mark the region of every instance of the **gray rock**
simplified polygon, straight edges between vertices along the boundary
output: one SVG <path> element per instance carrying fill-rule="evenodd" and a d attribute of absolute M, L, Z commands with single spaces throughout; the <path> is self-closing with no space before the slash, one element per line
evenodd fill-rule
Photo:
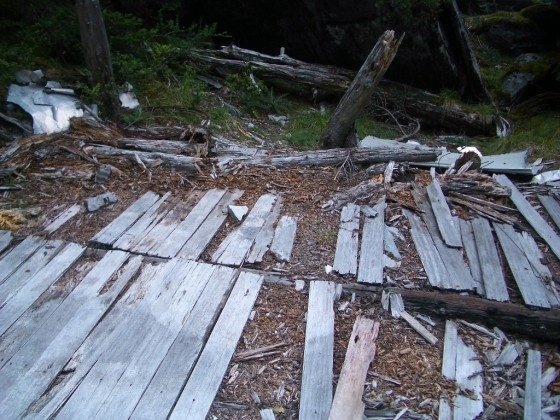
<path fill-rule="evenodd" d="M 241 206 L 229 205 L 228 207 L 228 211 L 229 215 L 233 218 L 236 223 L 240 223 L 248 212 L 249 211 L 247 206 Z"/>
<path fill-rule="evenodd" d="M 543 58 L 544 57 L 540 54 L 532 53 L 527 53 L 519 55 L 514 59 L 515 63 L 522 64 L 529 63 L 542 60 Z"/>
<path fill-rule="evenodd" d="M 509 105 L 519 103 L 531 88 L 531 85 L 535 78 L 534 74 L 520 72 L 516 72 L 507 76 L 503 83 L 501 92 L 504 102 Z"/>
<path fill-rule="evenodd" d="M 118 197 L 113 193 L 110 192 L 86 199 L 85 204 L 86 210 L 89 212 L 94 212 L 102 208 L 118 202 Z"/>
<path fill-rule="evenodd" d="M 108 165 L 101 165 L 95 175 L 95 180 L 94 178 L 95 183 L 103 184 L 103 183 L 107 182 L 111 174 L 111 167 Z"/>

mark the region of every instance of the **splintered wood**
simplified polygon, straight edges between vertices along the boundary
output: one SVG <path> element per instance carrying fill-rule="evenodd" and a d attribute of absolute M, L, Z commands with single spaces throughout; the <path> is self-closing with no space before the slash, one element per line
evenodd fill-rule
<path fill-rule="evenodd" d="M 363 391 L 367 373 L 370 365 L 374 359 L 376 351 L 376 342 L 379 331 L 379 323 L 362 317 L 358 317 L 355 322 L 348 346 L 344 362 L 338 382 L 329 417 L 329 420 L 346 419 L 358 419 L 363 417 L 365 405 L 362 401 Z"/>
<path fill-rule="evenodd" d="M 360 216 L 360 207 L 354 204 L 347 204 L 342 210 L 340 220 L 340 228 L 338 234 L 333 270 L 342 275 L 348 274 L 355 275 L 357 271 L 358 245 L 359 224 Z"/>
<path fill-rule="evenodd" d="M 373 208 L 365 207 L 363 209 L 365 217 L 360 252 L 358 278 L 358 282 L 362 283 L 379 284 L 383 284 L 383 267 L 384 237 L 385 225 L 384 218 L 386 205 L 384 196 Z"/>

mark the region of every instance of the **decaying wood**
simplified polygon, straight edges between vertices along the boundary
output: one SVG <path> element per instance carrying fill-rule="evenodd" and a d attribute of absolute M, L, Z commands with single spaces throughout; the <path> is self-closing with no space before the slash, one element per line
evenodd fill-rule
<path fill-rule="evenodd" d="M 371 180 L 367 180 L 347 190 L 337 193 L 328 201 L 322 205 L 322 210 L 328 211 L 339 210 L 347 204 L 360 200 L 364 200 L 369 198 L 382 189 L 382 185 Z"/>
<path fill-rule="evenodd" d="M 505 215 L 493 209 L 489 206 L 481 205 L 471 200 L 451 196 L 449 199 L 451 202 L 462 205 L 473 211 L 481 216 L 494 221 L 506 223 L 512 225 L 517 224 L 518 220 L 514 216 Z"/>
<path fill-rule="evenodd" d="M 369 366 L 375 357 L 376 350 L 376 346 L 375 342 L 379 332 L 379 323 L 359 316 L 355 321 L 352 333 L 349 342 L 344 362 L 338 382 L 329 417 L 330 420 L 345 419 L 361 419 L 363 416 L 365 405 L 362 400 L 364 385 Z"/>
<path fill-rule="evenodd" d="M 353 147 L 357 145 L 357 137 L 355 131 L 355 120 L 364 109 L 374 92 L 377 85 L 394 59 L 402 40 L 402 36 L 397 40 L 393 31 L 385 31 L 375 45 L 339 103 L 327 126 L 321 136 L 320 143 L 321 147 L 326 149 L 334 147 Z"/>
<path fill-rule="evenodd" d="M 229 74 L 250 70 L 261 80 L 282 90 L 312 97 L 341 97 L 347 90 L 356 72 L 340 68 L 307 63 L 284 56 L 271 56 L 231 46 L 217 51 L 195 50 L 189 56 L 190 61 L 206 70 L 223 77 Z M 483 134 L 496 135 L 498 118 L 471 112 L 456 104 L 449 104 L 439 95 L 383 79 L 378 86 L 372 102 L 392 111 L 399 110 L 420 121 L 423 127 L 442 128 L 449 132 L 472 135 Z"/>
<path fill-rule="evenodd" d="M 489 176 L 481 173 L 473 172 L 469 172 L 462 174 L 449 175 L 440 179 L 441 186 L 444 193 L 458 192 L 463 194 L 488 196 L 495 197 L 509 197 L 511 193 L 510 189 L 499 184 Z"/>

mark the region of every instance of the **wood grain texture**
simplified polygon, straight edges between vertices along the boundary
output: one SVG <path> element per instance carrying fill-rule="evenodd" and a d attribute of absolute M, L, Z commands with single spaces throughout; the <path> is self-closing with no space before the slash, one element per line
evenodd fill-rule
<path fill-rule="evenodd" d="M 1 232 L 0 230 L 0 253 L 2 253 L 11 243 L 13 239 L 13 235 L 10 231 L 6 231 L 2 230 Z"/>
<path fill-rule="evenodd" d="M 385 223 L 385 207 L 386 209 L 385 196 L 372 208 L 364 208 L 364 221 L 360 251 L 358 274 L 357 279 L 359 283 L 379 284 L 383 284 L 383 269 L 384 265 L 383 261 L 384 249 Z M 375 214 L 375 216 L 369 216 Z"/>
<path fill-rule="evenodd" d="M 328 419 L 332 403 L 333 394 L 332 389 L 333 366 L 334 328 L 334 311 L 333 307 L 335 298 L 336 286 L 333 282 L 313 281 L 310 284 L 309 298 L 305 336 L 305 342 L 299 416 L 300 420 L 317 420 Z"/>
<path fill-rule="evenodd" d="M 297 228 L 297 221 L 294 217 L 288 216 L 283 216 L 278 223 L 270 249 L 271 253 L 280 261 L 289 262 L 294 244 Z"/>
<path fill-rule="evenodd" d="M 334 261 L 332 269 L 342 275 L 348 274 L 355 275 L 357 271 L 358 261 L 358 242 L 360 211 L 360 207 L 354 204 L 348 204 L 341 210 L 340 226 L 338 234 Z"/>
<path fill-rule="evenodd" d="M 552 196 L 538 195 L 539 200 L 551 218 L 560 230 L 560 203 Z"/>
<path fill-rule="evenodd" d="M 541 355 L 540 351 L 529 349 L 527 353 L 527 363 L 525 383 L 524 412 L 523 420 L 541 419 L 541 408 L 542 404 L 541 399 L 541 386 L 542 368 Z"/>
<path fill-rule="evenodd" d="M 329 420 L 348 419 L 359 419 L 363 418 L 365 405 L 362 400 L 367 373 L 370 365 L 374 359 L 376 351 L 376 342 L 379 331 L 379 323 L 359 316 L 355 321 L 353 329 L 348 345 L 345 358 L 337 386 L 329 416 Z"/>
<path fill-rule="evenodd" d="M 551 251 L 560 259 L 560 238 L 553 229 L 544 219 L 532 205 L 527 201 L 523 195 L 509 179 L 506 175 L 495 175 L 494 178 L 497 182 L 503 186 L 510 188 L 511 192 L 510 198 L 527 221 L 550 247 Z"/>
<path fill-rule="evenodd" d="M 273 208 L 269 217 L 266 221 L 256 238 L 252 248 L 246 260 L 250 264 L 262 262 L 264 256 L 269 249 L 274 236 L 274 225 L 280 215 L 283 200 L 281 196 L 279 196 Z"/>
<path fill-rule="evenodd" d="M 249 315 L 260 290 L 263 279 L 260 275 L 245 272 L 240 275 L 216 324 L 170 416 L 170 420 L 183 419 L 205 419 L 221 383 Z"/>
<path fill-rule="evenodd" d="M 29 236 L 3 256 L 0 262 L 0 284 L 2 283 L 24 263 L 30 256 L 34 254 L 37 249 L 47 242 L 42 238 L 33 236 Z"/>
<path fill-rule="evenodd" d="M 482 270 L 479 258 L 473 229 L 471 221 L 459 219 L 460 228 L 463 246 L 468 261 L 471 274 L 476 284 L 477 293 L 482 296 L 485 296 L 485 292 L 482 274 Z"/>
<path fill-rule="evenodd" d="M 452 215 L 438 180 L 434 178 L 432 182 L 427 188 L 427 192 L 438 227 L 445 244 L 451 247 L 461 248 L 462 244 L 459 227 L 456 220 Z"/>
<path fill-rule="evenodd" d="M 51 234 L 56 231 L 72 218 L 78 214 L 82 210 L 82 206 L 78 204 L 74 204 L 68 208 L 60 214 L 48 225 L 44 229 L 46 233 Z"/>

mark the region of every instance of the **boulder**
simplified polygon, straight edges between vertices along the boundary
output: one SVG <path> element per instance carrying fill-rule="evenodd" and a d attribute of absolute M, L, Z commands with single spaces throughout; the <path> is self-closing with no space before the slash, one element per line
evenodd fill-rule
<path fill-rule="evenodd" d="M 530 90 L 535 79 L 535 75 L 529 73 L 515 72 L 506 77 L 502 85 L 501 94 L 504 105 L 509 105 L 509 106 L 517 104 L 527 97 Z"/>

